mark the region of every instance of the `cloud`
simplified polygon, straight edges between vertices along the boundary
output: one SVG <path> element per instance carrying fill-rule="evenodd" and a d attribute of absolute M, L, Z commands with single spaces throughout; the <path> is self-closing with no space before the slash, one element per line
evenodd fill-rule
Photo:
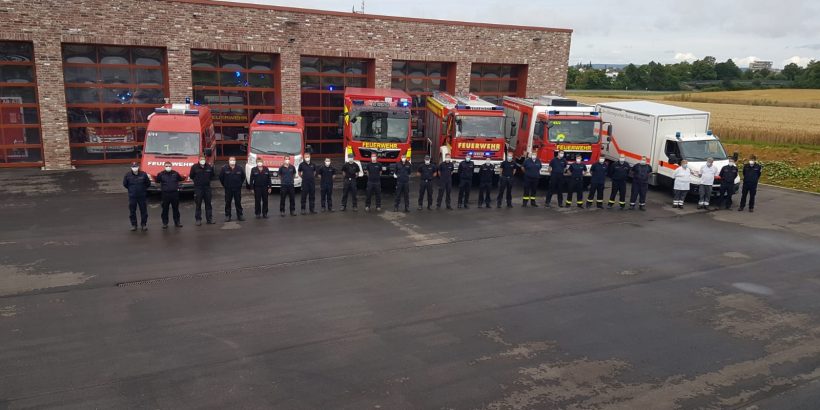
<path fill-rule="evenodd" d="M 674 59 L 676 62 L 689 61 L 693 61 L 697 59 L 697 58 L 693 53 L 689 52 L 681 53 L 683 52 L 678 52 L 674 54 Z"/>
<path fill-rule="evenodd" d="M 789 65 L 787 64 L 793 63 L 797 64 L 799 66 L 804 67 L 811 61 L 816 59 L 808 57 L 793 56 L 793 57 L 787 59 L 782 62 L 782 66 Z"/>
<path fill-rule="evenodd" d="M 750 63 L 756 61 L 761 60 L 761 59 L 755 56 L 749 56 L 747 57 L 736 57 L 732 59 L 735 64 L 740 67 L 748 67 Z"/>
<path fill-rule="evenodd" d="M 798 48 L 816 50 L 820 50 L 820 43 L 816 43 L 818 44 L 809 44 L 798 46 Z"/>

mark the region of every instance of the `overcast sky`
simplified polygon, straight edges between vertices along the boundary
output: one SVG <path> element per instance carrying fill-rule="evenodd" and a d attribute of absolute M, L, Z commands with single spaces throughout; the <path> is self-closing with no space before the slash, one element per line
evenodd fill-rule
<path fill-rule="evenodd" d="M 803 66 L 811 59 L 820 60 L 820 0 L 630 0 L 591 1 L 523 0 L 365 0 L 366 13 L 426 18 L 567 28 L 573 29 L 570 65 L 578 62 L 609 63 L 646 63 L 650 61 L 669 63 L 712 55 L 721 61 L 731 58 L 743 68 L 752 60 L 772 60 L 777 68 L 793 61 Z M 247 2 L 340 11 L 350 11 L 353 6 L 360 10 L 362 0 L 240 0 Z"/>

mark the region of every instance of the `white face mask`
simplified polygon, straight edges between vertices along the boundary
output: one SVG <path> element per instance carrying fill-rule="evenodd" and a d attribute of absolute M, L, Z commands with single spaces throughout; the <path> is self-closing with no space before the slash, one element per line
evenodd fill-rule
<path fill-rule="evenodd" d="M 601 164 L 605 163 L 605 159 L 601 158 L 598 162 Z"/>
<path fill-rule="evenodd" d="M 465 159 L 465 161 L 470 161 L 471 159 L 471 157 L 470 156 L 466 156 Z"/>
<path fill-rule="evenodd" d="M 262 169 L 261 168 L 263 167 L 263 163 L 257 163 L 258 168 Z M 287 164 L 287 161 L 286 162 Z"/>
<path fill-rule="evenodd" d="M 507 161 L 513 162 L 512 161 L 514 160 L 514 156 L 512 155 L 508 155 L 507 157 Z"/>
<path fill-rule="evenodd" d="M 200 159 L 202 160 L 199 160 L 199 164 L 203 166 L 204 166 L 206 162 L 204 159 Z"/>
<path fill-rule="evenodd" d="M 563 158 L 564 156 L 564 154 L 563 153 L 559 153 L 558 156 L 558 158 Z"/>
<path fill-rule="evenodd" d="M 688 164 L 684 164 L 683 163 L 682 168 L 686 169 L 688 168 Z"/>
<path fill-rule="evenodd" d="M 402 163 L 405 163 L 407 159 L 405 158 L 407 157 L 402 157 L 402 160 L 401 158 Z"/>
<path fill-rule="evenodd" d="M 331 161 L 325 161 L 325 166 L 329 167 L 331 163 Z"/>
<path fill-rule="evenodd" d="M 167 165 L 164 169 L 169 172 L 172 170 L 172 167 L 168 166 Z"/>
<path fill-rule="evenodd" d="M 619 157 L 619 162 L 623 162 L 625 161 L 625 157 Z"/>
<path fill-rule="evenodd" d="M 734 167 L 735 165 L 735 163 L 733 162 L 729 162 L 728 165 Z"/>
<path fill-rule="evenodd" d="M 427 165 L 429 165 L 430 164 L 430 160 L 426 160 L 423 162 Z"/>
<path fill-rule="evenodd" d="M 290 164 L 290 160 L 288 159 L 289 160 L 285 160 L 284 163 L 285 166 L 289 166 Z M 261 168 L 261 165 L 260 166 Z"/>
<path fill-rule="evenodd" d="M 640 161 L 641 165 L 646 165 L 647 161 L 646 160 L 642 160 Z"/>
<path fill-rule="evenodd" d="M 354 159 L 350 158 L 348 161 L 348 163 L 352 164 L 353 162 L 354 164 Z"/>
<path fill-rule="evenodd" d="M 139 168 L 137 167 L 131 167 L 131 171 L 136 174 L 138 172 Z"/>
<path fill-rule="evenodd" d="M 372 163 L 376 163 L 377 161 L 377 157 L 371 157 L 371 161 Z"/>
<path fill-rule="evenodd" d="M 310 159 L 312 159 L 308 156 L 305 157 L 305 162 L 310 163 Z"/>
<path fill-rule="evenodd" d="M 229 163 L 230 166 L 234 166 L 236 163 L 236 161 L 234 160 L 230 160 Z"/>
<path fill-rule="evenodd" d="M 755 163 L 755 161 L 754 160 L 750 160 L 749 163 L 750 165 L 754 165 Z"/>
<path fill-rule="evenodd" d="M 576 158 L 576 163 L 580 164 L 584 161 L 582 159 L 578 158 L 577 160 Z"/>
<path fill-rule="evenodd" d="M 448 157 L 444 160 L 447 162 L 450 162 L 451 160 L 452 159 Z"/>

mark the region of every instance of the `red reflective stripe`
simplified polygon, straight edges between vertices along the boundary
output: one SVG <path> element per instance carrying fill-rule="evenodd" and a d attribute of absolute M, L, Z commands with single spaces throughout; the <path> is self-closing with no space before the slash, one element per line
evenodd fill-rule
<path fill-rule="evenodd" d="M 671 170 L 676 170 L 679 166 L 675 164 L 670 164 L 666 162 L 663 161 L 659 161 L 659 165 L 666 168 L 673 169 Z"/>
<path fill-rule="evenodd" d="M 624 156 L 639 160 L 643 157 L 642 156 L 632 152 L 624 150 L 621 149 L 613 135 L 610 139 L 614 145 L 616 149 L 616 150 L 619 154 L 623 154 Z M 607 134 L 606 130 L 601 130 L 602 135 L 607 136 Z"/>

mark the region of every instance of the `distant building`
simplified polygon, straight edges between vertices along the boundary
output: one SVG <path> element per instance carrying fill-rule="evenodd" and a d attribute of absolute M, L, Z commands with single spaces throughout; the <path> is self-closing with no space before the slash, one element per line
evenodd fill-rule
<path fill-rule="evenodd" d="M 773 62 L 771 61 L 764 61 L 760 60 L 762 61 L 754 61 L 749 63 L 749 70 L 754 71 L 759 71 L 765 69 L 770 71 L 772 70 Z"/>

